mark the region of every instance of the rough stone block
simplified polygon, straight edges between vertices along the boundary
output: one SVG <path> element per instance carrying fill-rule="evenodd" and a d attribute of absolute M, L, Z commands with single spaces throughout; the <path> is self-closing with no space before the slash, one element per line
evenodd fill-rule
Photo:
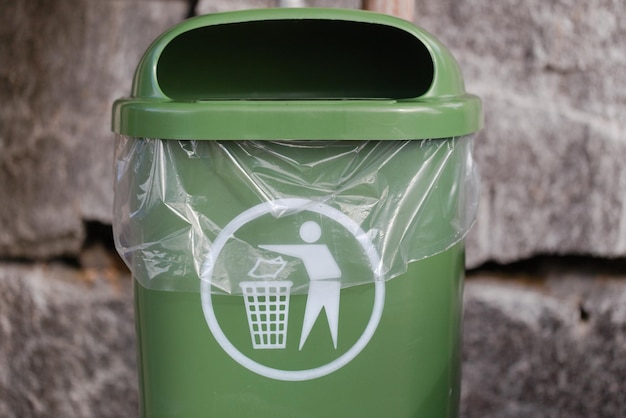
<path fill-rule="evenodd" d="M 79 270 L 59 265 L 40 265 L 0 264 L 0 416 L 7 418 L 46 418 L 53 417 L 76 418 L 116 418 L 137 416 L 138 407 L 134 318 L 132 310 L 131 282 L 129 277 L 121 277 L 113 272 L 107 275 L 103 269 Z"/>
<path fill-rule="evenodd" d="M 485 0 L 430 0 L 416 3 L 416 20 L 450 47 L 463 67 L 468 89 L 484 98 L 487 124 L 476 142 L 476 155 L 484 180 L 479 220 L 468 241 L 468 264 L 472 267 L 489 260 L 509 262 L 539 254 L 589 254 L 608 257 L 626 256 L 626 147 L 626 22 L 618 17 L 626 13 L 626 3 L 612 0 L 594 0 L 575 4 L 568 0 L 517 2 L 510 0 L 495 3 Z M 109 130 L 111 101 L 128 92 L 132 72 L 148 43 L 169 26 L 181 20 L 187 12 L 187 1 L 85 1 L 64 2 L 21 0 L 0 5 L 0 99 L 9 104 L 0 108 L 0 137 L 3 152 L 0 158 L 0 256 L 35 258 L 78 253 L 85 234 L 84 221 L 94 220 L 109 223 L 112 198 L 112 135 Z M 276 5 L 271 0 L 200 1 L 196 10 L 201 13 Z M 359 8 L 361 1 L 310 0 L 309 6 L 335 6 Z"/>
<path fill-rule="evenodd" d="M 462 417 L 469 418 L 566 417 L 578 418 L 626 416 L 626 398 L 623 391 L 626 377 L 626 283 L 623 266 L 620 274 L 593 269 L 571 261 L 561 262 L 558 270 L 543 264 L 537 271 L 523 274 L 484 272 L 467 282 L 465 297 L 463 381 L 462 392 Z"/>
<path fill-rule="evenodd" d="M 85 236 L 83 220 L 111 221 L 113 166 L 113 135 L 110 130 L 111 106 L 114 99 L 128 94 L 134 69 L 141 55 L 152 40 L 167 27 L 181 20 L 188 9 L 185 1 L 81 1 L 17 0 L 0 4 L 0 99 L 4 105 L 0 107 L 0 226 L 0 256 L 33 258 L 77 253 Z"/>
<path fill-rule="evenodd" d="M 626 255 L 626 167 L 622 162 L 626 157 L 626 74 L 623 70 L 626 59 L 626 23 L 617 17 L 626 13 L 626 3 L 607 0 L 572 2 L 568 0 L 515 2 L 511 1 L 492 2 L 487 0 L 444 1 L 419 2 L 417 9 L 418 23 L 431 31 L 449 47 L 462 65 L 468 90 L 483 97 L 486 111 L 486 125 L 476 141 L 476 155 L 483 177 L 483 193 L 478 222 L 470 237 L 467 263 L 474 265 L 490 260 L 508 262 L 541 254 L 587 254 L 611 257 Z"/>
<path fill-rule="evenodd" d="M 570 260 L 553 264 L 552 259 L 530 268 L 522 266 L 521 273 L 486 270 L 471 276 L 466 285 L 463 349 L 462 418 L 565 416 L 575 418 L 626 416 L 626 399 L 623 395 L 623 384 L 626 379 L 626 281 L 624 265 L 605 269 Z M 87 270 L 52 264 L 38 265 L 0 264 L 0 416 L 8 418 L 32 417 L 113 418 L 136 416 L 138 400 L 131 278 L 118 273 L 101 249 L 92 246 L 83 256 Z"/>

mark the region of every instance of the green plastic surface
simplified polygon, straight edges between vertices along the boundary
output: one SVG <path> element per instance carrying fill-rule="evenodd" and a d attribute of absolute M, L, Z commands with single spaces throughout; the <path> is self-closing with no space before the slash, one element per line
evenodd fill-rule
<path fill-rule="evenodd" d="M 171 140 L 395 140 L 439 138 L 452 149 L 459 136 L 473 133 L 483 126 L 480 99 L 465 92 L 459 67 L 447 49 L 428 33 L 403 20 L 362 11 L 330 9 L 265 9 L 203 16 L 187 20 L 165 33 L 147 50 L 136 71 L 131 97 L 116 101 L 113 111 L 113 131 L 140 143 L 149 138 Z M 161 266 L 168 272 L 146 287 L 147 278 L 134 276 L 141 393 L 141 416 L 153 418 L 248 417 L 356 417 L 363 418 L 458 417 L 460 382 L 460 347 L 464 250 L 462 239 L 440 253 L 408 264 L 399 275 L 385 283 L 384 309 L 371 338 L 352 360 L 336 370 L 311 380 L 291 381 L 265 377 L 236 362 L 207 323 L 206 308 L 197 288 L 200 283 L 185 254 Z M 161 162 L 186 189 L 167 188 L 169 176 L 153 186 L 146 180 L 153 177 L 152 164 L 131 166 L 134 173 L 122 195 L 116 190 L 116 198 L 128 203 L 130 213 L 138 219 L 129 233 L 137 235 L 139 246 L 156 241 L 169 244 L 174 231 L 185 231 L 185 221 L 175 214 L 181 208 L 168 199 L 169 193 L 199 197 L 200 215 L 221 226 L 268 197 L 223 169 L 234 161 L 212 153 L 204 158 L 192 158 L 182 149 Z M 242 354 L 266 366 L 286 371 L 308 370 L 323 365 L 354 347 L 365 332 L 378 285 L 370 283 L 341 289 L 338 342 L 334 347 L 325 320 L 315 322 L 304 347 L 298 347 L 308 296 L 294 293 L 291 300 L 286 347 L 274 350 L 254 349 L 248 324 L 243 296 L 212 294 L 212 310 L 229 342 Z M 426 234 L 434 241 L 449 234 L 453 226 L 444 208 L 453 207 L 462 196 L 450 169 L 432 174 L 407 152 L 408 163 L 389 168 L 388 178 L 401 186 L 412 179 L 402 168 L 433 179 L 433 187 L 423 189 L 436 197 L 423 209 L 430 226 L 406 238 L 414 245 Z M 313 199 L 320 198 L 290 180 L 294 173 L 284 170 L 272 174 L 287 179 L 277 195 Z M 405 213 L 393 214 L 400 234 L 411 230 Z M 347 168 L 339 164 L 326 172 L 337 186 Z M 344 275 L 361 274 L 369 266 L 345 266 Z M 279 243 L 290 243 L 278 232 L 259 230 Z M 410 141 L 412 151 L 427 152 L 426 141 Z M 229 151 L 237 142 L 202 142 Z M 150 197 L 160 202 L 152 212 L 140 204 Z M 338 240 L 328 248 L 351 250 L 350 245 Z M 387 187 L 372 198 L 384 200 Z M 179 281 L 190 283 L 183 291 L 176 287 Z M 300 148 L 288 151 L 303 159 Z M 315 152 L 337 153 L 329 147 Z M 354 191 L 357 200 L 368 193 Z M 214 175 L 203 175 L 206 165 Z"/>
<path fill-rule="evenodd" d="M 267 417 L 388 418 L 457 417 L 460 386 L 460 342 L 464 261 L 464 243 L 460 241 L 447 250 L 407 265 L 405 272 L 386 282 L 382 317 L 370 341 L 356 357 L 334 372 L 311 380 L 287 381 L 265 377 L 239 364 L 220 344 L 218 338 L 208 327 L 201 296 L 197 291 L 153 290 L 141 284 L 145 278 L 135 277 L 136 310 L 141 388 L 141 416 L 145 418 Z M 298 346 L 308 294 L 291 294 L 286 348 L 273 350 L 257 350 L 253 346 L 247 321 L 244 297 L 237 295 L 212 295 L 213 310 L 223 332 L 240 353 L 266 366 L 282 370 L 311 369 L 325 364 L 350 350 L 364 332 L 376 295 L 375 283 L 341 289 L 337 348 L 333 346 L 328 324 L 323 314 L 315 324 L 302 351 Z M 234 162 L 216 152 L 199 153 L 206 158 L 184 159 L 182 150 L 163 163 L 178 170 L 169 175 L 151 172 L 152 165 L 134 165 L 137 172 L 129 203 L 131 212 L 141 216 L 141 227 L 134 232 L 146 243 L 168 239 L 183 221 L 174 212 L 158 211 L 147 213 L 141 212 L 141 197 L 147 194 L 168 201 L 158 190 L 167 189 L 192 196 L 205 196 L 206 203 L 200 212 L 221 226 L 259 202 L 260 198 L 224 168 Z M 425 208 L 423 215 L 433 220 L 429 225 L 407 238 L 414 244 L 425 235 L 446 236 L 452 227 L 438 209 L 459 198 L 452 170 L 429 174 L 415 153 L 426 152 L 430 141 L 410 141 L 401 154 L 418 164 L 399 163 L 379 173 L 403 185 L 412 178 L 406 171 L 419 171 L 422 175 L 436 180 L 434 206 Z M 335 254 L 345 277 L 362 274 L 369 266 L 352 263 L 349 258 L 355 242 L 339 239 L 335 242 L 325 241 Z M 170 273 L 156 279 L 161 283 L 198 282 L 185 257 L 161 265 Z M 278 153 L 278 148 L 268 149 L 267 154 L 280 154 L 303 166 L 305 159 L 320 160 L 322 153 L 330 156 L 341 152 L 342 148 L 329 147 L 304 150 L 296 148 Z M 260 228 L 255 234 L 275 242 L 289 242 L 289 230 Z M 175 175 L 186 187 L 179 190 L 164 183 L 149 187 L 145 179 L 150 176 L 171 177 Z M 313 198 L 302 184 L 287 183 L 282 190 L 289 195 Z M 395 215 L 396 228 L 388 232 L 411 230 L 404 213 Z M 199 142 L 206 148 L 222 147 L 233 150 L 237 142 Z M 329 173 L 339 185 L 343 165 L 338 163 L 337 170 Z M 205 163 L 214 166 L 217 175 L 206 175 L 201 168 Z M 453 148 L 456 139 L 436 140 Z M 275 175 L 290 179 L 285 169 Z M 245 263 L 243 259 L 230 258 L 233 264 Z M 237 238 L 247 239 L 242 228 Z M 173 141 L 158 140 L 164 147 Z M 393 141 L 384 141 L 382 145 L 392 147 Z"/>
<path fill-rule="evenodd" d="M 113 128 L 116 133 L 136 137 L 175 139 L 343 139 L 418 139 L 453 137 L 476 132 L 482 125 L 481 103 L 478 98 L 465 92 L 460 68 L 449 51 L 427 32 L 403 20 L 384 15 L 354 10 L 324 9 L 265 9 L 202 16 L 188 20 L 172 28 L 153 43 L 142 59 L 136 71 L 131 97 L 115 101 L 113 115 Z"/>
<path fill-rule="evenodd" d="M 207 330 L 198 293 L 147 290 L 135 281 L 140 359 L 140 380 L 142 389 L 141 418 L 190 418 L 213 417 L 225 418 L 266 417 L 279 418 L 308 417 L 374 418 L 457 417 L 460 391 L 460 331 L 464 253 L 462 243 L 443 253 L 409 265 L 407 273 L 387 283 L 386 308 L 376 333 L 365 349 L 349 364 L 324 378 L 298 382 L 290 382 L 268 379 L 243 368 L 227 355 Z M 287 350 L 270 350 L 264 354 L 266 363 L 305 367 L 336 355 L 323 321 L 318 321 L 311 334 L 311 343 L 299 352 L 297 343 L 301 322 L 289 321 L 289 341 Z M 364 323 L 350 319 L 360 317 L 371 307 L 374 291 L 373 285 L 342 290 L 341 318 L 339 350 L 345 350 L 361 331 Z M 215 296 L 214 307 L 231 339 L 246 355 L 260 357 L 251 347 L 242 297 Z M 306 295 L 294 295 L 291 302 L 292 315 L 302 317 Z"/>

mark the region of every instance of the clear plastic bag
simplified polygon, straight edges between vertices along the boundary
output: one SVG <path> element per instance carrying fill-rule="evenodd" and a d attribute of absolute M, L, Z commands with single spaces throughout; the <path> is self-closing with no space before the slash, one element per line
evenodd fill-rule
<path fill-rule="evenodd" d="M 137 280 L 149 289 L 199 292 L 201 281 L 209 281 L 214 294 L 241 294 L 251 280 L 290 282 L 291 293 L 305 293 L 310 280 L 335 281 L 343 288 L 380 280 L 389 280 L 405 272 L 408 264 L 445 251 L 464 238 L 474 221 L 477 207 L 479 178 L 472 159 L 473 135 L 452 138 L 406 141 L 233 141 L 170 140 L 135 138 L 117 135 L 114 229 L 117 248 Z"/>

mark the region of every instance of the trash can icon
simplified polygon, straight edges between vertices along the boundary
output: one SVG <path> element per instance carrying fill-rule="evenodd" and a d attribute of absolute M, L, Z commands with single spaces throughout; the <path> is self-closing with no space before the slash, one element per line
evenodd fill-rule
<path fill-rule="evenodd" d="M 290 287 L 294 284 L 289 281 L 248 281 L 239 283 L 243 293 L 253 349 L 280 349 L 286 347 L 287 327 L 289 308 Z"/>
<path fill-rule="evenodd" d="M 357 417 L 361 418 L 458 417 L 460 390 L 460 347 L 465 238 L 474 221 L 478 199 L 478 175 L 472 156 L 474 135 L 482 126 L 481 100 L 465 91 L 460 68 L 446 47 L 429 33 L 404 20 L 365 11 L 299 8 L 238 11 L 195 17 L 174 26 L 153 42 L 137 65 L 130 96 L 114 102 L 113 129 L 116 134 L 114 229 L 116 248 L 133 274 L 138 354 L 141 417 Z"/>

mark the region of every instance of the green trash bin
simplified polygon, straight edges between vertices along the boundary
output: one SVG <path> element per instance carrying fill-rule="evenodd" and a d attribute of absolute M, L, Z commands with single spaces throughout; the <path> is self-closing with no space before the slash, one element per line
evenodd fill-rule
<path fill-rule="evenodd" d="M 270 9 L 209 15 L 190 19 L 167 31 L 150 46 L 137 68 L 131 96 L 114 103 L 113 128 L 117 135 L 114 229 L 117 249 L 134 274 L 142 417 L 273 417 L 453 417 L 458 415 L 464 239 L 476 216 L 478 180 L 471 153 L 473 135 L 481 126 L 480 99 L 465 93 L 459 68 L 446 48 L 425 31 L 397 18 L 359 11 L 312 9 Z"/>

